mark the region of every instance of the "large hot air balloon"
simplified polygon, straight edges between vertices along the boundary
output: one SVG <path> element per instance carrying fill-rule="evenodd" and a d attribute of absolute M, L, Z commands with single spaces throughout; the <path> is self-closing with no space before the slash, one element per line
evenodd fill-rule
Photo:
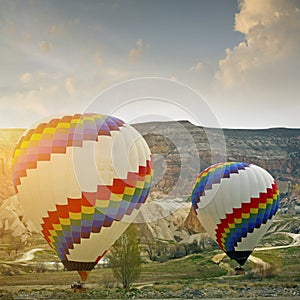
<path fill-rule="evenodd" d="M 242 162 L 226 162 L 213 165 L 209 167 L 199 174 L 194 185 L 192 193 L 192 205 L 202 225 L 212 238 L 217 242 L 220 247 L 230 258 L 235 260 L 241 265 L 243 265 L 269 227 L 279 205 L 279 191 L 276 183 L 272 176 L 265 170 L 258 166 Z"/>
<path fill-rule="evenodd" d="M 67 270 L 77 270 L 83 280 L 86 280 L 88 274 L 110 247 L 134 219 L 149 193 L 152 176 L 151 153 L 144 139 L 133 127 L 114 117 L 97 114 L 77 114 L 52 119 L 26 131 L 17 144 L 15 148 L 13 159 L 13 182 L 26 215 L 35 225 L 60 258 Z"/>

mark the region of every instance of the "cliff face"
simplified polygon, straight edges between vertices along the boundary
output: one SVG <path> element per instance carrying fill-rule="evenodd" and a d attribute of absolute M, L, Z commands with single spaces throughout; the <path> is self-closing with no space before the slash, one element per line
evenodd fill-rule
<path fill-rule="evenodd" d="M 300 183 L 300 131 L 299 129 L 273 128 L 275 129 L 255 130 L 224 130 L 228 152 L 228 156 L 229 160 L 235 159 L 240 160 L 245 160 L 258 165 L 268 170 L 277 180 L 284 181 L 290 181 L 296 184 Z"/>
<path fill-rule="evenodd" d="M 14 195 L 15 193 L 12 182 L 12 157 L 15 145 L 20 137 L 24 131 L 24 129 L 0 129 L 0 206 L 2 201 Z"/>
<path fill-rule="evenodd" d="M 157 153 L 162 161 L 164 159 L 164 175 L 160 169 L 158 173 L 159 177 L 155 182 L 156 184 L 153 189 L 168 194 L 179 181 L 180 187 L 176 194 L 187 195 L 190 193 L 196 175 L 205 168 L 214 163 L 225 161 L 242 161 L 252 163 L 260 166 L 269 171 L 278 182 L 282 191 L 282 196 L 294 197 L 299 197 L 300 171 L 300 129 L 294 129 L 278 128 L 258 130 L 230 129 L 225 129 L 221 130 L 198 127 L 186 121 L 178 122 L 153 123 L 137 124 L 136 127 L 144 136 L 149 145 L 154 157 L 154 163 Z"/>

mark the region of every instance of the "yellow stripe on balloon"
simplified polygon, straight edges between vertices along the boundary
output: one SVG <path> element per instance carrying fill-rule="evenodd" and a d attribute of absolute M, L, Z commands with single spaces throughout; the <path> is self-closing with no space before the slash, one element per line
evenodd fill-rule
<path fill-rule="evenodd" d="M 92 116 L 85 115 L 83 118 L 85 119 L 83 120 L 90 121 L 94 121 L 94 117 Z"/>
<path fill-rule="evenodd" d="M 61 225 L 70 225 L 71 223 L 69 218 L 59 218 Z"/>
<path fill-rule="evenodd" d="M 118 202 L 122 201 L 123 197 L 124 194 L 114 194 L 112 193 L 110 197 L 110 200 L 113 201 L 118 201 Z"/>
<path fill-rule="evenodd" d="M 144 181 L 139 181 L 139 179 L 136 183 L 136 188 L 143 188 L 144 186 Z"/>
<path fill-rule="evenodd" d="M 14 155 L 13 160 L 14 162 L 14 159 L 18 157 L 20 154 L 20 149 L 16 149 Z"/>
<path fill-rule="evenodd" d="M 259 203 L 259 208 L 261 209 L 265 209 L 267 205 L 267 203 Z"/>
<path fill-rule="evenodd" d="M 58 123 L 57 128 L 70 128 L 70 123 L 62 122 L 60 123 Z"/>
<path fill-rule="evenodd" d="M 94 214 L 95 210 L 95 209 L 96 208 L 92 207 L 83 206 L 82 209 L 82 213 L 89 214 Z"/>
<path fill-rule="evenodd" d="M 124 192 L 124 194 L 131 195 L 133 195 L 135 191 L 135 188 L 131 187 L 125 187 Z"/>
<path fill-rule="evenodd" d="M 30 140 L 33 141 L 39 141 L 41 138 L 41 134 L 39 133 L 35 133 L 31 136 Z"/>
<path fill-rule="evenodd" d="M 250 208 L 250 213 L 253 214 L 258 214 L 258 208 Z"/>
<path fill-rule="evenodd" d="M 70 219 L 75 220 L 81 220 L 81 214 L 82 216 L 81 212 L 76 213 L 72 212 L 69 213 Z"/>
<path fill-rule="evenodd" d="M 250 218 L 250 214 L 248 213 L 242 213 L 242 219 L 249 219 Z"/>
<path fill-rule="evenodd" d="M 234 218 L 235 225 L 236 224 L 241 224 L 242 223 L 242 219 L 240 218 Z"/>
<path fill-rule="evenodd" d="M 150 175 L 146 175 L 145 178 L 145 182 L 149 183 L 152 179 L 153 175 L 153 173 L 152 171 Z"/>
<path fill-rule="evenodd" d="M 107 208 L 109 205 L 109 200 L 96 200 L 96 207 L 99 208 Z"/>
<path fill-rule="evenodd" d="M 49 237 L 48 235 L 48 239 L 49 239 L 51 244 L 52 244 L 52 248 L 53 246 L 52 242 L 53 244 L 55 242 L 54 238 L 50 235 Z"/>
<path fill-rule="evenodd" d="M 58 231 L 62 231 L 62 227 L 61 224 L 54 224 L 52 225 L 55 230 Z"/>
<path fill-rule="evenodd" d="M 71 124 L 83 124 L 83 120 L 81 119 L 72 119 L 71 122 Z"/>
<path fill-rule="evenodd" d="M 45 129 L 44 127 L 43 134 L 54 134 L 56 130 L 56 128 L 50 127 L 46 127 Z"/>
<path fill-rule="evenodd" d="M 24 149 L 28 148 L 29 144 L 29 141 L 23 141 L 20 148 L 23 149 Z"/>
<path fill-rule="evenodd" d="M 55 230 L 49 230 L 49 234 L 50 233 L 52 237 L 55 236 L 57 236 L 57 234 Z M 54 242 L 54 239 L 53 240 Z"/>

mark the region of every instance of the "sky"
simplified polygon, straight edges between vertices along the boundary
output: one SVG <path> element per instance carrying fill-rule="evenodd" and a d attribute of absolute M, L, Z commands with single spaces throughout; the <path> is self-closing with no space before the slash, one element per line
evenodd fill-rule
<path fill-rule="evenodd" d="M 204 126 L 217 124 L 223 128 L 259 128 L 282 127 L 300 128 L 300 98 L 300 0 L 286 0 L 214 0 L 206 1 L 190 0 L 186 1 L 170 0 L 116 0 L 111 1 L 95 0 L 84 1 L 74 0 L 0 0 L 0 128 L 13 127 L 28 127 L 45 117 L 64 114 L 90 112 L 113 114 L 129 122 L 157 119 L 163 120 L 186 119 Z M 153 93 L 153 85 L 159 88 Z"/>

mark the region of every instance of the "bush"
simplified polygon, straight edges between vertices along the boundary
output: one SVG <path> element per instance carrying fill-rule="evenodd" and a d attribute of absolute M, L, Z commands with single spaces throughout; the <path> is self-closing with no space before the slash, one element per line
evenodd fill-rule
<path fill-rule="evenodd" d="M 37 262 L 35 267 L 35 271 L 38 273 L 42 273 L 46 272 L 47 268 L 46 269 L 46 264 L 43 262 Z"/>
<path fill-rule="evenodd" d="M 214 263 L 210 261 L 208 261 L 200 264 L 198 270 L 199 271 L 201 275 L 200 276 L 201 278 L 205 278 L 218 277 L 223 276 L 227 274 L 227 271 Z"/>

